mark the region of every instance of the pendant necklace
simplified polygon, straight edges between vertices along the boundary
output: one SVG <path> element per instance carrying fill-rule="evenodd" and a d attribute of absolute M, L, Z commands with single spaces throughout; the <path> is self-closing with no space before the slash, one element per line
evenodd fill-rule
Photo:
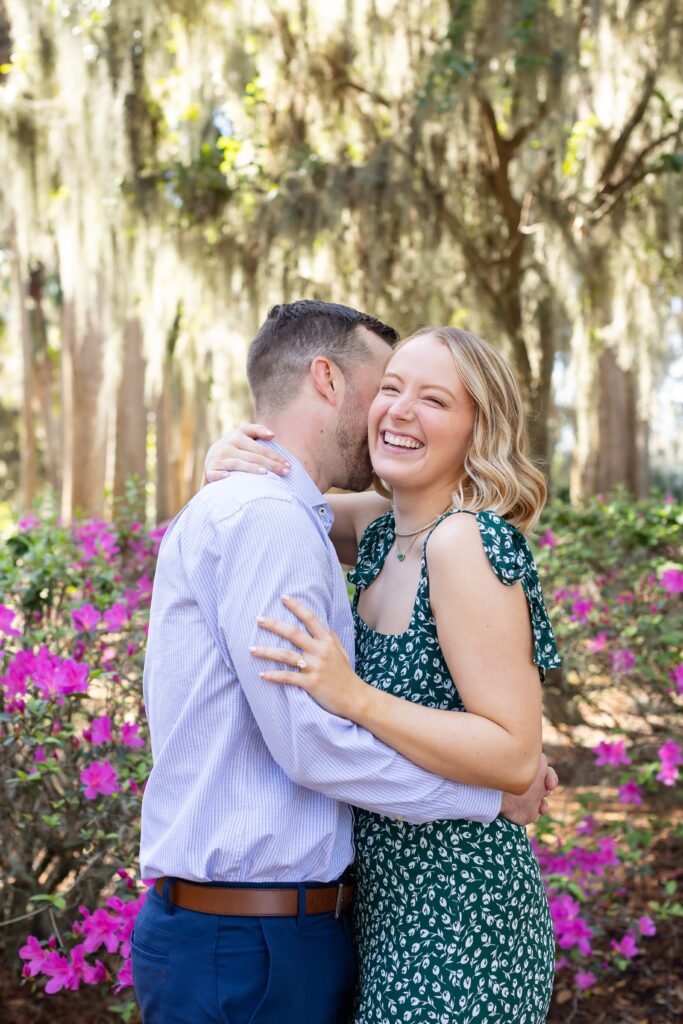
<path fill-rule="evenodd" d="M 396 557 L 398 561 L 403 562 L 417 539 L 417 536 L 425 531 L 435 524 L 439 519 L 454 506 L 449 505 L 447 509 L 440 513 L 431 521 L 416 530 L 404 533 L 400 533 L 394 530 L 394 535 L 396 539 L 396 544 L 397 552 Z M 408 536 L 413 538 L 404 552 L 401 552 L 400 547 L 398 542 L 398 538 L 407 538 Z"/>

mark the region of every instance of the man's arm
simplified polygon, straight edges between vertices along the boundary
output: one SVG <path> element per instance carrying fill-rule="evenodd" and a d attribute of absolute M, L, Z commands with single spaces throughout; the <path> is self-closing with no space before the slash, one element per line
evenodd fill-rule
<path fill-rule="evenodd" d="M 261 498 L 251 502 L 216 526 L 216 551 L 206 558 L 218 557 L 219 627 L 224 656 L 230 659 L 263 737 L 274 759 L 293 782 L 338 800 L 417 823 L 444 818 L 463 818 L 490 822 L 500 811 L 501 793 L 447 781 L 419 768 L 354 723 L 326 713 L 305 693 L 293 687 L 276 687 L 260 679 L 258 673 L 267 665 L 250 656 L 249 646 L 266 644 L 269 636 L 257 627 L 256 617 L 282 615 L 281 594 L 288 593 L 304 601 L 328 627 L 332 594 L 332 573 L 342 571 L 330 561 L 328 550 L 315 524 L 301 506 L 280 498 Z"/>

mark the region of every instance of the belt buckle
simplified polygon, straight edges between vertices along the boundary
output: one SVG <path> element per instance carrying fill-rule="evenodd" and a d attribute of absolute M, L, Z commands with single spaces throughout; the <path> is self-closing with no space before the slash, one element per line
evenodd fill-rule
<path fill-rule="evenodd" d="M 343 895 L 344 885 L 341 881 L 338 885 L 338 889 L 335 908 L 334 916 L 335 920 L 339 919 L 341 914 L 343 899 Z"/>

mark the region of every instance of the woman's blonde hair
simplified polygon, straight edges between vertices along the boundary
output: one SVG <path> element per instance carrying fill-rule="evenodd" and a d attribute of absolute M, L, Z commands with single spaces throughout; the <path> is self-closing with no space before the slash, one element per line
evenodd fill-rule
<path fill-rule="evenodd" d="M 547 488 L 545 476 L 533 465 L 527 454 L 528 442 L 525 412 L 518 383 L 509 365 L 488 342 L 464 330 L 447 327 L 425 327 L 401 341 L 394 352 L 419 336 L 434 335 L 451 350 L 458 374 L 474 404 L 474 422 L 471 444 L 465 458 L 463 474 L 452 497 L 454 507 L 473 511 L 492 510 L 524 532 L 529 531 L 538 519 L 546 500 Z"/>

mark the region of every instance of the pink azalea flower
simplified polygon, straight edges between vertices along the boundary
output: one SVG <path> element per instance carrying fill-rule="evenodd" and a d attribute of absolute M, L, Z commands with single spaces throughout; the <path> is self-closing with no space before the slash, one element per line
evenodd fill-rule
<path fill-rule="evenodd" d="M 89 985 L 95 985 L 99 984 L 107 978 L 108 974 L 107 969 L 98 959 L 93 966 L 86 964 L 83 976 L 84 982 Z"/>
<path fill-rule="evenodd" d="M 678 569 L 673 568 L 665 571 L 660 578 L 660 583 L 667 594 L 671 595 L 683 593 L 683 572 Z"/>
<path fill-rule="evenodd" d="M 598 634 L 593 638 L 587 641 L 588 650 L 592 653 L 596 653 L 605 649 L 607 645 L 607 635 L 605 632 Z"/>
<path fill-rule="evenodd" d="M 53 994 L 63 989 L 72 990 L 78 990 L 80 982 L 79 972 L 70 961 L 56 952 L 52 952 L 43 967 L 42 973 L 50 977 L 45 987 L 46 994 Z"/>
<path fill-rule="evenodd" d="M 34 763 L 43 763 L 47 761 L 45 748 L 42 746 L 38 746 L 35 751 L 33 759 Z"/>
<path fill-rule="evenodd" d="M 539 548 L 546 547 L 554 548 L 557 544 L 557 538 L 551 529 L 548 529 L 544 535 L 539 539 L 538 544 Z"/>
<path fill-rule="evenodd" d="M 619 788 L 619 801 L 624 804 L 630 804 L 638 806 L 643 803 L 642 792 L 635 780 L 630 779 L 627 783 Z"/>
<path fill-rule="evenodd" d="M 152 592 L 152 588 L 153 584 L 151 578 L 145 573 L 138 581 L 138 589 L 143 596 L 150 596 Z"/>
<path fill-rule="evenodd" d="M 549 901 L 557 942 L 560 949 L 569 949 L 575 945 L 584 956 L 590 955 L 591 951 L 590 940 L 593 934 L 592 930 L 579 915 L 581 907 L 577 901 L 567 894 L 551 897 Z"/>
<path fill-rule="evenodd" d="M 595 766 L 608 765 L 617 766 L 622 765 L 627 766 L 632 763 L 630 758 L 625 750 L 625 740 L 622 739 L 611 743 L 603 741 L 591 749 L 596 755 Z"/>
<path fill-rule="evenodd" d="M 682 662 L 674 668 L 670 674 L 670 678 L 675 684 L 679 693 L 683 693 L 683 662 Z"/>
<path fill-rule="evenodd" d="M 117 772 L 111 765 L 108 760 L 94 762 L 87 768 L 81 771 L 80 778 L 85 787 L 84 794 L 87 799 L 94 799 L 99 795 L 110 795 L 121 788 L 118 782 Z"/>
<path fill-rule="evenodd" d="M 100 614 L 91 604 L 86 603 L 72 610 L 71 615 L 73 624 L 75 629 L 80 632 L 92 632 L 100 622 Z"/>
<path fill-rule="evenodd" d="M 570 619 L 572 621 L 584 623 L 587 621 L 590 612 L 594 606 L 594 602 L 589 599 L 585 600 L 578 600 L 573 603 L 571 608 Z"/>
<path fill-rule="evenodd" d="M 32 514 L 30 514 L 23 517 L 18 520 L 17 527 L 20 532 L 24 532 L 37 527 L 40 523 L 38 517 Z"/>
<path fill-rule="evenodd" d="M 639 952 L 634 937 L 628 933 L 618 943 L 612 940 L 611 944 L 611 948 L 620 955 L 629 960 L 635 957 Z"/>
<path fill-rule="evenodd" d="M 130 748 L 137 748 L 144 747 L 145 743 L 144 739 L 138 735 L 140 727 L 138 723 L 125 722 L 122 727 L 120 733 L 120 740 L 122 744 Z"/>
<path fill-rule="evenodd" d="M 582 835 L 591 836 L 593 835 L 595 828 L 595 817 L 587 813 L 576 826 L 576 832 Z"/>
<path fill-rule="evenodd" d="M 640 917 L 638 922 L 640 934 L 647 937 L 655 935 L 657 930 L 652 918 L 648 916 Z"/>
<path fill-rule="evenodd" d="M 115 988 L 116 993 L 120 992 L 124 988 L 132 986 L 133 982 L 131 963 L 130 957 L 124 960 L 123 965 L 117 974 L 117 984 Z"/>
<path fill-rule="evenodd" d="M 119 941 L 118 934 L 120 923 L 117 917 L 110 914 L 102 908 L 98 908 L 91 915 L 85 907 L 80 906 L 79 911 L 84 917 L 84 921 L 80 925 L 80 932 L 84 937 L 83 948 L 86 953 L 96 952 L 103 944 L 109 953 L 115 953 L 119 947 Z"/>
<path fill-rule="evenodd" d="M 21 632 L 13 627 L 12 624 L 17 614 L 10 608 L 4 604 L 0 604 L 0 633 L 3 633 L 8 636 L 17 637 L 21 636 Z"/>
<path fill-rule="evenodd" d="M 75 538 L 80 545 L 79 554 L 84 561 L 89 561 L 97 557 L 101 557 L 107 562 L 111 563 L 120 550 L 117 541 L 117 536 L 111 525 L 95 518 L 75 528 L 74 533 Z"/>
<path fill-rule="evenodd" d="M 92 721 L 90 727 L 83 732 L 84 737 L 94 745 L 99 745 L 105 743 L 112 742 L 111 721 L 109 715 L 105 715 Z"/>
<path fill-rule="evenodd" d="M 597 978 L 592 972 L 581 970 L 575 974 L 574 978 L 577 988 L 582 991 L 587 989 L 597 983 Z"/>
<path fill-rule="evenodd" d="M 673 786 L 679 774 L 678 768 L 683 762 L 683 756 L 681 753 L 681 748 L 674 740 L 670 739 L 658 750 L 658 755 L 660 759 L 661 768 L 656 776 L 657 780 L 662 782 L 667 786 Z"/>
<path fill-rule="evenodd" d="M 127 623 L 129 616 L 128 612 L 125 606 L 117 602 L 105 611 L 103 617 L 110 632 L 119 631 Z"/>
<path fill-rule="evenodd" d="M 24 975 L 31 977 L 43 972 L 45 963 L 50 955 L 50 950 L 42 946 L 36 937 L 29 935 L 25 945 L 19 949 L 19 957 L 27 962 L 24 967 Z"/>
<path fill-rule="evenodd" d="M 629 671 L 635 664 L 635 657 L 633 653 L 630 649 L 621 649 L 623 650 L 613 651 L 611 655 L 612 669 L 613 673 L 623 673 Z"/>

